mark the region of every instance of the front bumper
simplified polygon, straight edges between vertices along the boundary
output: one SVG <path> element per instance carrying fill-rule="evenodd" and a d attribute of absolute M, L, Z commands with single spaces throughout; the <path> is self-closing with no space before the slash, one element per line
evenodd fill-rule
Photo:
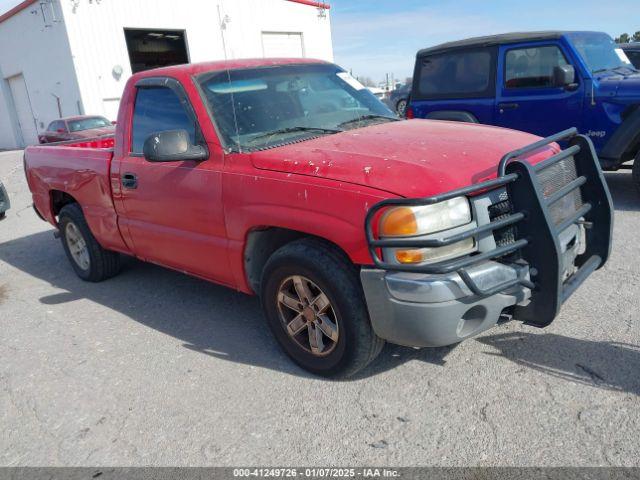
<path fill-rule="evenodd" d="M 517 285 L 491 296 L 476 296 L 457 273 L 435 275 L 399 272 L 387 272 L 381 269 L 362 269 L 361 278 L 373 328 L 377 335 L 392 343 L 416 347 L 436 347 L 454 344 L 490 328 L 496 324 L 504 310 L 517 304 L 526 306 L 532 293 L 528 288 Z M 520 276 L 528 276 L 528 268 L 524 266 L 508 266 L 489 260 L 469 270 L 476 281 L 493 283 Z"/>
<path fill-rule="evenodd" d="M 373 328 L 379 336 L 391 342 L 411 346 L 441 346 L 456 343 L 493 326 L 507 308 L 516 319 L 541 328 L 551 323 L 557 315 L 562 304 L 594 270 L 604 265 L 610 253 L 613 205 L 590 140 L 570 130 L 506 155 L 500 163 L 498 178 L 438 196 L 424 199 L 396 199 L 380 202 L 369 211 L 366 222 L 367 238 L 376 269 L 362 268 L 361 277 Z M 409 205 L 431 204 L 461 195 L 482 196 L 495 187 L 502 189 L 512 207 L 509 212 L 497 217 L 483 219 L 477 214 L 478 225 L 465 232 L 450 233 L 444 232 L 428 239 L 380 239 L 375 237 L 372 222 L 377 212 L 386 207 L 405 203 Z M 450 244 L 472 236 L 481 249 L 474 254 L 433 264 L 399 265 L 385 262 L 379 254 L 383 249 L 434 247 Z M 570 147 L 535 166 L 518 158 L 549 143 L 566 138 L 572 138 Z M 495 236 L 506 228 L 512 228 L 508 242 L 503 243 Z"/>

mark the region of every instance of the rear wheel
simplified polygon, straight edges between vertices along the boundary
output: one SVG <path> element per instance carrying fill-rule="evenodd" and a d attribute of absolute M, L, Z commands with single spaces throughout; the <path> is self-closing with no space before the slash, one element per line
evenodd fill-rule
<path fill-rule="evenodd" d="M 633 181 L 639 193 L 640 193 L 640 153 L 639 151 L 634 160 L 634 162 L 632 168 L 632 175 Z"/>
<path fill-rule="evenodd" d="M 62 244 L 66 254 L 76 274 L 85 281 L 98 282 L 116 275 L 120 268 L 120 257 L 118 253 L 104 249 L 96 240 L 88 227 L 81 208 L 78 204 L 74 203 L 63 207 L 59 213 L 58 220 Z"/>
<path fill-rule="evenodd" d="M 301 367 L 313 373 L 324 376 L 343 377 L 352 375 L 366 366 L 377 356 L 385 342 L 375 335 L 371 326 L 357 270 L 343 255 L 322 242 L 314 240 L 300 240 L 287 245 L 275 252 L 265 266 L 262 278 L 261 300 L 270 328 L 283 349 Z"/>

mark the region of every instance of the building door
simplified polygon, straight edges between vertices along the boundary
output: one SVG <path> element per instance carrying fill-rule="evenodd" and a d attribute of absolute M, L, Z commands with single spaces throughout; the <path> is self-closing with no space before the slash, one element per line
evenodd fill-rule
<path fill-rule="evenodd" d="M 262 32 L 263 56 L 269 58 L 279 58 L 286 57 L 301 58 L 305 57 L 302 33 L 298 32 Z"/>
<path fill-rule="evenodd" d="M 23 147 L 29 145 L 38 144 L 38 137 L 35 120 L 32 109 L 25 81 L 22 74 L 18 74 L 8 79 L 9 88 L 12 96 L 13 106 L 21 137 L 18 141 L 19 146 Z"/>
<path fill-rule="evenodd" d="M 118 96 L 113 98 L 103 98 L 103 113 L 106 118 L 112 121 L 116 121 L 118 116 L 119 107 L 120 99 Z"/>
<path fill-rule="evenodd" d="M 132 73 L 136 73 L 142 71 L 165 66 L 184 64 L 189 63 L 189 56 L 187 47 L 187 43 L 184 30 L 137 29 L 124 28 L 124 32 L 131 66 Z"/>

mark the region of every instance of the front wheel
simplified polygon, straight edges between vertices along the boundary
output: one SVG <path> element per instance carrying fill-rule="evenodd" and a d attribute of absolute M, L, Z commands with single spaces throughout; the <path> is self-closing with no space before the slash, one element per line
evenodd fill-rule
<path fill-rule="evenodd" d="M 371 326 L 357 270 L 343 255 L 322 242 L 314 240 L 302 240 L 286 245 L 273 254 L 265 267 L 262 278 L 261 300 L 269 326 L 284 351 L 301 367 L 315 374 L 330 377 L 347 377 L 362 369 L 378 355 L 384 344 L 383 340 L 377 337 Z"/>

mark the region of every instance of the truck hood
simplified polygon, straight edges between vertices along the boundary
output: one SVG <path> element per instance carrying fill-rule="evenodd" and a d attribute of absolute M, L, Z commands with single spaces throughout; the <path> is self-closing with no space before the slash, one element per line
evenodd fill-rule
<path fill-rule="evenodd" d="M 371 187 L 401 196 L 410 197 L 429 196 L 466 186 L 496 177 L 498 162 L 508 152 L 539 140 L 535 135 L 496 127 L 466 123 L 416 119 L 375 125 L 258 152 L 251 153 L 252 162 L 256 168 L 293 174 L 320 177 L 337 181 Z M 558 151 L 555 146 L 542 148 L 528 158 L 534 164 Z"/>

